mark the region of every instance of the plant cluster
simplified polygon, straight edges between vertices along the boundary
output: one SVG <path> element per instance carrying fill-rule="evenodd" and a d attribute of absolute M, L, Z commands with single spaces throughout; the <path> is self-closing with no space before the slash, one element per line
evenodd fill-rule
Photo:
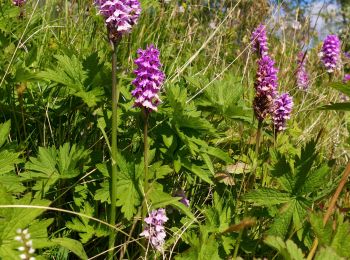
<path fill-rule="evenodd" d="M 22 1 L 0 0 L 0 112 L 0 259 L 7 259 L 248 259 L 345 259 L 350 257 L 349 185 L 347 181 L 350 174 L 349 145 L 350 76 L 348 35 L 346 31 L 332 33 L 320 40 L 302 9 L 287 1 L 284 5 L 270 1 L 188 1 L 120 0 Z M 296 17 L 291 26 L 273 27 L 274 7 L 283 8 L 287 17 Z"/>

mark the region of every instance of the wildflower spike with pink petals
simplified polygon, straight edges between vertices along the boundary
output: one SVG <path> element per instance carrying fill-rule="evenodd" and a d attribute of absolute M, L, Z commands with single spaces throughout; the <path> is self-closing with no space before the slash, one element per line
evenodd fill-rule
<path fill-rule="evenodd" d="M 291 96 L 287 93 L 283 93 L 275 99 L 274 103 L 273 120 L 276 132 L 282 131 L 286 129 L 286 121 L 291 118 L 290 117 L 293 105 L 293 100 Z"/>
<path fill-rule="evenodd" d="M 306 62 L 306 53 L 302 52 L 301 51 L 298 55 L 297 62 L 298 65 L 296 74 L 297 78 L 297 85 L 299 89 L 306 90 L 309 86 L 309 76 L 306 70 L 305 64 Z"/>
<path fill-rule="evenodd" d="M 252 49 L 258 53 L 260 57 L 267 55 L 268 47 L 266 32 L 266 28 L 265 25 L 261 24 L 252 32 L 251 40 L 252 42 Z"/>
<path fill-rule="evenodd" d="M 162 208 L 157 210 L 152 210 L 152 212 L 150 212 L 148 217 L 144 219 L 147 225 L 144 230 L 139 236 L 143 236 L 148 239 L 152 246 L 158 250 L 159 251 L 163 251 L 163 246 L 165 242 L 166 233 L 165 232 L 164 224 L 168 219 L 166 215 L 165 209 Z"/>
<path fill-rule="evenodd" d="M 263 57 L 258 61 L 258 68 L 256 76 L 255 86 L 256 94 L 253 105 L 255 114 L 259 121 L 263 121 L 268 114 L 272 111 L 273 103 L 274 97 L 275 99 L 278 84 L 277 79 L 277 75 L 278 69 L 274 67 L 275 61 L 267 55 Z"/>
<path fill-rule="evenodd" d="M 328 35 L 325 40 L 322 47 L 322 51 L 320 53 L 321 59 L 327 71 L 327 72 L 331 73 L 338 69 L 340 65 L 340 64 L 341 43 L 337 35 Z"/>
<path fill-rule="evenodd" d="M 141 12 L 140 2 L 137 0 L 96 0 L 95 3 L 99 9 L 99 13 L 105 17 L 105 22 L 109 31 L 109 36 L 111 40 L 116 40 L 120 38 L 124 34 L 129 33 L 132 28 L 132 26 L 136 24 L 138 20 L 139 16 Z"/>
<path fill-rule="evenodd" d="M 140 49 L 137 51 L 138 57 L 135 62 L 138 67 L 134 72 L 136 75 L 136 79 L 134 79 L 132 83 L 136 88 L 132 91 L 132 95 L 136 98 L 134 106 L 144 108 L 149 112 L 153 111 L 157 111 L 157 107 L 161 101 L 158 95 L 158 93 L 163 83 L 165 78 L 165 74 L 160 69 L 162 65 L 159 59 L 159 53 L 158 49 L 153 46 L 155 45 L 151 45 L 144 50 Z"/>

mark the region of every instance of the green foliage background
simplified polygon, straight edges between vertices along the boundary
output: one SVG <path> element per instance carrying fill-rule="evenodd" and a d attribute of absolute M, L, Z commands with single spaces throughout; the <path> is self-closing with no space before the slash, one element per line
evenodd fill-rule
<path fill-rule="evenodd" d="M 349 257 L 349 202 L 348 183 L 337 205 L 334 217 L 323 229 L 322 216 L 348 162 L 349 142 L 349 103 L 340 103 L 339 90 L 350 97 L 350 85 L 342 83 L 342 75 L 350 70 L 345 58 L 342 71 L 330 77 L 317 60 L 321 44 L 310 45 L 315 35 L 303 9 L 282 2 L 289 18 L 296 15 L 302 23 L 299 31 L 287 26 L 282 33 L 276 26 L 269 26 L 269 46 L 279 68 L 279 92 L 288 91 L 294 98 L 293 114 L 286 131 L 275 137 L 270 118 L 264 123 L 262 142 L 259 154 L 254 153 L 257 123 L 252 110 L 256 64 L 256 58 L 249 45 L 251 31 L 262 21 L 272 25 L 277 12 L 269 1 L 189 1 L 185 2 L 141 0 L 142 14 L 131 34 L 123 38 L 117 49 L 118 72 L 117 83 L 121 91 L 118 112 L 118 137 L 117 226 L 108 226 L 109 191 L 111 116 L 111 53 L 103 20 L 91 1 L 29 0 L 23 9 L 13 6 L 10 0 L 0 0 L 0 221 L 0 259 L 19 259 L 18 243 L 14 239 L 17 229 L 29 229 L 37 259 L 105 259 L 108 234 L 115 231 L 117 244 L 115 260 L 122 255 L 129 259 L 161 257 L 160 253 L 149 248 L 145 251 L 139 235 L 142 231 L 140 209 L 144 195 L 143 186 L 143 120 L 139 110 L 132 107 L 131 84 L 137 49 L 154 43 L 160 50 L 166 80 L 161 92 L 162 103 L 157 113 L 152 113 L 149 120 L 150 166 L 149 209 L 166 208 L 169 219 L 166 225 L 167 237 L 163 257 L 167 259 L 229 259 L 239 257 L 245 259 L 262 258 L 305 259 L 316 236 L 321 243 L 315 259 L 344 259 Z M 307 92 L 297 90 L 295 76 L 297 52 L 309 45 L 307 67 L 312 80 Z M 173 195 L 180 189 L 185 190 L 191 204 L 188 208 Z M 343 27 L 343 49 L 349 51 L 349 28 Z M 348 14 L 345 3 L 342 7 L 345 20 Z"/>

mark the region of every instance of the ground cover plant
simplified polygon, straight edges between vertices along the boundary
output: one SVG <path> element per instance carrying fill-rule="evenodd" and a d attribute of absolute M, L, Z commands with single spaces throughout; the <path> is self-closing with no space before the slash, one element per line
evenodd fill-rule
<path fill-rule="evenodd" d="M 226 0 L 204 1 L 140 0 L 0 0 L 0 246 L 1 259 L 304 259 L 350 259 L 349 177 L 350 43 L 350 3 L 346 1 L 274 1 Z M 310 7 L 319 6 L 316 13 L 308 13 Z M 332 5 L 335 12 L 327 12 Z"/>

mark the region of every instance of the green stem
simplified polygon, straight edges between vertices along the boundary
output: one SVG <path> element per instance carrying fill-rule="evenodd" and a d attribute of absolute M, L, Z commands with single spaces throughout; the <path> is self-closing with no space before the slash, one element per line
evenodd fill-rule
<path fill-rule="evenodd" d="M 148 166 L 148 155 L 149 151 L 148 136 L 148 126 L 149 112 L 145 109 L 143 110 L 144 118 L 144 133 L 143 131 L 144 139 L 144 198 L 142 207 L 142 211 L 141 220 L 143 220 L 146 216 L 148 210 L 147 207 L 147 194 L 149 189 L 149 185 Z"/>
<path fill-rule="evenodd" d="M 259 155 L 260 142 L 262 131 L 262 125 L 263 121 L 259 120 L 258 123 L 258 127 L 256 137 L 255 151 L 256 157 L 256 163 L 253 168 L 250 174 L 249 173 L 248 182 L 248 186 L 247 184 L 248 189 L 252 188 L 255 182 L 256 170 L 258 166 L 257 163 L 258 163 Z"/>
<path fill-rule="evenodd" d="M 116 61 L 116 55 L 117 43 L 111 41 L 112 51 L 113 51 L 112 56 L 112 134 L 111 141 L 112 145 L 111 149 L 111 157 L 112 169 L 110 187 L 110 196 L 111 200 L 110 215 L 110 225 L 115 225 L 116 219 L 116 192 L 117 170 L 117 115 L 117 111 L 119 92 L 117 88 L 116 81 L 116 68 L 117 70 Z M 114 247 L 116 235 L 112 230 L 109 236 L 109 249 Z M 114 250 L 110 250 L 109 253 L 108 259 L 113 260 Z"/>
<path fill-rule="evenodd" d="M 258 155 L 260 143 L 261 133 L 262 126 L 262 122 L 260 119 L 258 122 L 258 127 L 256 137 L 256 143 L 255 150 L 256 156 L 258 159 Z"/>

